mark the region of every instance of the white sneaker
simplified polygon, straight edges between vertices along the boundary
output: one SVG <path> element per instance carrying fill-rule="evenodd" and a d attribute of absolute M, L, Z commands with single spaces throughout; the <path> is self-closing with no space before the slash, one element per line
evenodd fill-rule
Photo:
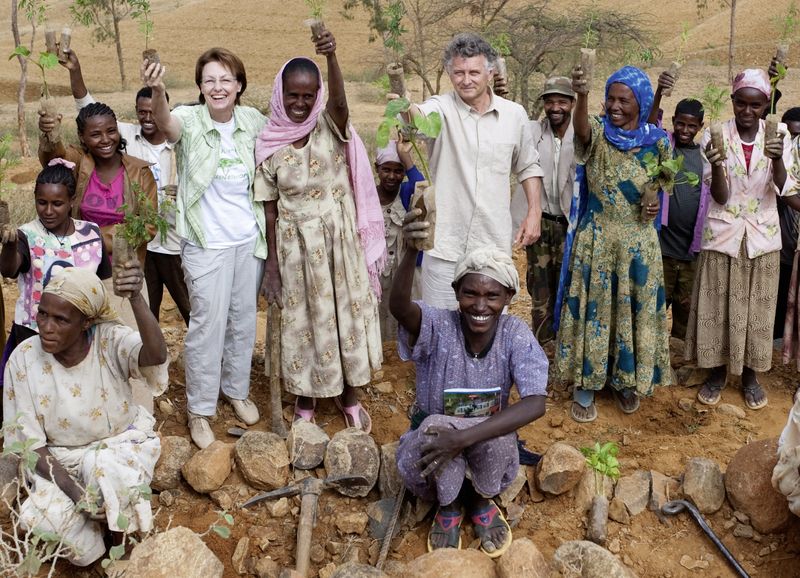
<path fill-rule="evenodd" d="M 193 414 L 190 411 L 188 422 L 191 437 L 194 443 L 202 450 L 212 444 L 215 440 L 215 436 L 209 424 L 207 417 Z"/>
<path fill-rule="evenodd" d="M 248 425 L 254 425 L 259 421 L 260 417 L 259 412 L 254 402 L 249 399 L 239 400 L 228 398 L 226 398 L 234 410 L 235 413 L 241 421 Z"/>

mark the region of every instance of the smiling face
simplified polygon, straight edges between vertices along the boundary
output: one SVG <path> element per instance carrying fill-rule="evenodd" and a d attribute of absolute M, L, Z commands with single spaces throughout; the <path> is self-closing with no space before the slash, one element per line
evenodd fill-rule
<path fill-rule="evenodd" d="M 639 106 L 632 90 L 624 84 L 618 83 L 612 83 L 609 88 L 607 97 L 605 103 L 605 113 L 611 122 L 613 126 L 627 130 L 633 130 L 638 127 L 639 117 Z"/>
<path fill-rule="evenodd" d="M 466 58 L 457 56 L 452 59 L 448 72 L 449 77 L 457 94 L 468 105 L 473 106 L 481 99 L 489 96 L 489 84 L 493 77 L 493 71 L 488 68 L 488 62 L 486 57 L 481 55 Z"/>
<path fill-rule="evenodd" d="M 389 161 L 377 166 L 377 173 L 380 187 L 387 193 L 395 195 L 399 192 L 400 187 L 405 177 L 405 171 L 402 164 L 394 161 Z"/>
<path fill-rule="evenodd" d="M 136 102 L 136 112 L 142 135 L 149 139 L 155 136 L 159 131 L 154 121 L 152 111 L 152 98 L 141 97 Z"/>
<path fill-rule="evenodd" d="M 499 282 L 485 275 L 475 273 L 471 273 L 464 276 L 458 283 L 456 289 L 456 296 L 466 329 L 473 334 L 482 334 L 493 331 L 504 308 L 510 303 L 513 293 Z"/>
<path fill-rule="evenodd" d="M 754 88 L 741 88 L 732 95 L 733 110 L 738 132 L 758 131 L 759 121 L 762 117 L 768 105 L 768 99 L 766 95 L 760 91 Z"/>
<path fill-rule="evenodd" d="M 72 201 L 67 188 L 64 184 L 44 183 L 36 184 L 34 196 L 37 214 L 43 226 L 49 231 L 57 235 L 65 235 L 69 229 L 70 223 L 70 214 L 72 207 Z"/>
<path fill-rule="evenodd" d="M 72 348 L 79 348 L 83 346 L 82 335 L 90 327 L 90 322 L 77 308 L 67 301 L 51 293 L 44 293 L 40 302 L 36 319 L 40 336 L 42 348 L 45 352 L 55 355 L 68 353 Z"/>
<path fill-rule="evenodd" d="M 96 115 L 86 119 L 84 129 L 79 135 L 80 142 L 84 145 L 86 149 L 95 159 L 102 159 L 106 160 L 112 158 L 119 153 L 118 150 L 121 138 L 115 118 L 109 115 Z"/>
<path fill-rule="evenodd" d="M 678 146 L 688 146 L 692 145 L 697 134 L 703 126 L 703 122 L 696 117 L 685 113 L 679 113 L 672 117 L 675 140 Z"/>
<path fill-rule="evenodd" d="M 315 104 L 319 87 L 319 82 L 318 77 L 310 72 L 301 70 L 294 72 L 287 77 L 283 85 L 283 100 L 284 108 L 291 121 L 299 124 L 304 122 L 310 114 Z"/>
<path fill-rule="evenodd" d="M 792 138 L 796 137 L 800 132 L 800 121 L 786 121 L 787 127 L 790 134 Z"/>
<path fill-rule="evenodd" d="M 238 93 L 242 91 L 242 84 L 237 80 L 235 75 L 225 66 L 217 61 L 211 61 L 204 65 L 199 86 L 206 105 L 212 118 L 218 122 L 227 122 L 231 117 L 236 101 Z"/>
<path fill-rule="evenodd" d="M 543 106 L 545 114 L 552 128 L 557 129 L 568 124 L 571 118 L 571 114 L 574 104 L 574 100 L 567 96 L 556 94 L 550 94 L 543 97 Z"/>

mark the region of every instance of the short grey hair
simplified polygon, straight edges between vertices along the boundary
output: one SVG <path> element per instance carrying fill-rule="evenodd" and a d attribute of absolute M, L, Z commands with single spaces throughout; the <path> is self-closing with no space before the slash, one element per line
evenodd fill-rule
<path fill-rule="evenodd" d="M 444 50 L 443 63 L 445 69 L 449 71 L 451 69 L 452 61 L 455 57 L 468 58 L 476 56 L 485 56 L 487 61 L 487 69 L 492 70 L 495 68 L 498 55 L 487 41 L 477 34 L 465 32 L 456 34 Z"/>

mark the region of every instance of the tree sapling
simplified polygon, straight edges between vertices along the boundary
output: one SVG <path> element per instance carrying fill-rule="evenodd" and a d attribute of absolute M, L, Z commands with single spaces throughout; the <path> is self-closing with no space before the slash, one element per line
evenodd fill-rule
<path fill-rule="evenodd" d="M 645 185 L 642 195 L 641 206 L 641 217 L 643 221 L 648 220 L 647 211 L 648 204 L 657 202 L 659 189 L 669 193 L 676 184 L 689 184 L 696 187 L 699 183 L 699 176 L 691 171 L 683 171 L 684 155 L 661 162 L 658 156 L 652 153 L 646 153 L 642 159 L 647 175 L 651 179 Z"/>
<path fill-rule="evenodd" d="M 312 33 L 312 38 L 315 42 L 319 39 L 326 28 L 323 19 L 324 0 L 304 0 L 310 11 L 310 18 L 305 20 L 304 24 L 310 28 Z"/>
<path fill-rule="evenodd" d="M 689 27 L 687 22 L 683 22 L 678 51 L 675 61 L 672 61 L 668 70 L 669 73 L 676 83 L 680 75 L 680 72 L 685 60 L 685 51 L 688 43 Z M 662 94 L 667 97 L 671 96 L 674 86 L 663 90 Z"/>
<path fill-rule="evenodd" d="M 395 0 L 386 7 L 386 29 L 383 42 L 385 48 L 389 49 L 392 54 L 392 62 L 387 64 L 387 73 L 389 80 L 391 92 L 403 98 L 406 93 L 404 70 L 402 62 L 403 57 L 404 47 L 401 41 L 401 36 L 407 31 L 402 24 L 402 19 L 405 14 L 405 8 L 401 0 Z"/>
<path fill-rule="evenodd" d="M 607 538 L 607 526 L 609 502 L 605 492 L 605 482 L 607 477 L 616 482 L 620 475 L 618 458 L 619 446 L 613 442 L 601 444 L 597 441 L 593 447 L 582 447 L 580 451 L 585 457 L 587 466 L 593 470 L 595 482 L 595 494 L 592 500 L 587 531 L 587 539 L 600 545 L 604 546 Z"/>
<path fill-rule="evenodd" d="M 50 97 L 49 89 L 47 84 L 45 71 L 53 68 L 58 65 L 58 47 L 55 41 L 55 34 L 53 31 L 51 40 L 47 40 L 48 49 L 44 52 L 40 52 L 37 58 L 33 58 L 31 52 L 26 46 L 18 45 L 10 55 L 9 60 L 18 57 L 22 57 L 39 68 L 42 75 L 42 93 L 40 103 L 40 111 L 43 115 L 56 119 L 55 125 L 52 131 L 46 134 L 47 140 L 52 144 L 59 142 L 61 137 L 60 130 L 60 123 L 57 106 L 54 99 Z M 51 52 L 49 44 L 53 44 Z"/>
<path fill-rule="evenodd" d="M 589 13 L 589 17 L 583 37 L 583 45 L 580 50 L 580 65 L 584 74 L 583 79 L 587 82 L 587 87 L 591 85 L 594 67 L 596 60 L 596 46 L 599 40 L 599 36 L 594 27 L 596 16 L 594 11 Z"/>
<path fill-rule="evenodd" d="M 722 156 L 721 160 L 726 159 L 726 150 L 720 118 L 724 107 L 729 98 L 729 95 L 727 90 L 716 87 L 713 83 L 709 83 L 705 88 L 702 97 L 698 100 L 701 100 L 705 113 L 708 117 L 710 122 L 709 128 L 712 146 L 716 150 L 720 151 Z"/>

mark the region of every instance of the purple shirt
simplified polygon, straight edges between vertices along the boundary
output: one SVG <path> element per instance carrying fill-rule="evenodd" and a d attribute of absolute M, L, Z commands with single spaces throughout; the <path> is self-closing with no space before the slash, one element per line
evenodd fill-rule
<path fill-rule="evenodd" d="M 419 336 L 413 348 L 409 346 L 409 333 L 401 326 L 399 330 L 398 345 L 400 357 L 404 360 L 413 360 L 416 366 L 416 404 L 419 409 L 429 414 L 444 414 L 443 390 L 450 388 L 473 388 L 502 387 L 502 408 L 507 407 L 511 386 L 515 383 L 521 399 L 533 395 L 547 395 L 548 360 L 528 326 L 519 318 L 508 315 L 500 315 L 493 344 L 485 357 L 475 358 L 467 353 L 459 318 L 459 312 L 435 308 L 418 301 L 422 316 Z"/>
<path fill-rule="evenodd" d="M 91 175 L 80 208 L 81 216 L 84 220 L 96 223 L 100 227 L 118 224 L 123 221 L 124 215 L 116 210 L 123 204 L 124 168 L 120 167 L 119 172 L 108 186 L 100 180 L 95 169 Z"/>

